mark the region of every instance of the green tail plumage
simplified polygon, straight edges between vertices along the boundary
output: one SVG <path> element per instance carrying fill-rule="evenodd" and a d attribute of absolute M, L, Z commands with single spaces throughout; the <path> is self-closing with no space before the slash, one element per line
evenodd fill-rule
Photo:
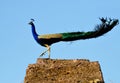
<path fill-rule="evenodd" d="M 96 26 L 95 29 L 96 30 L 85 32 L 74 32 L 66 33 L 62 33 L 62 41 L 72 41 L 76 40 L 83 39 L 95 38 L 101 36 L 109 31 L 115 26 L 118 24 L 118 19 L 109 19 L 108 21 L 106 17 L 106 19 L 102 18 L 100 19 L 102 23 L 102 24 Z"/>

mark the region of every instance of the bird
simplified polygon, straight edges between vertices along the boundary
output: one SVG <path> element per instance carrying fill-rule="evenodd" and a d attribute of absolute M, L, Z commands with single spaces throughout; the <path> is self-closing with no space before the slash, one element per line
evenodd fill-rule
<path fill-rule="evenodd" d="M 53 34 L 48 34 L 38 35 L 35 29 L 34 20 L 35 19 L 30 19 L 32 20 L 28 23 L 31 25 L 32 34 L 37 43 L 41 45 L 42 46 L 46 47 L 48 49 L 46 50 L 39 55 L 42 56 L 47 52 L 48 52 L 48 57 L 50 60 L 50 46 L 55 43 L 62 41 L 65 42 L 69 42 L 79 40 L 83 40 L 92 38 L 96 38 L 103 35 L 108 32 L 112 29 L 117 25 L 119 24 L 119 20 L 117 19 L 105 18 L 101 17 L 103 18 L 99 18 L 101 22 L 101 23 L 96 25 L 94 29 L 95 30 L 84 32 L 85 31 L 70 32 L 57 33 Z"/>

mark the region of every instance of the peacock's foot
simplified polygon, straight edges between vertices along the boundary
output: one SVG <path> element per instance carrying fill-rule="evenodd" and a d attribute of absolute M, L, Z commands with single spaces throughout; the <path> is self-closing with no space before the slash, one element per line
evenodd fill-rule
<path fill-rule="evenodd" d="M 46 54 L 45 53 L 44 51 L 42 54 L 41 53 L 39 57 L 41 57 Z"/>

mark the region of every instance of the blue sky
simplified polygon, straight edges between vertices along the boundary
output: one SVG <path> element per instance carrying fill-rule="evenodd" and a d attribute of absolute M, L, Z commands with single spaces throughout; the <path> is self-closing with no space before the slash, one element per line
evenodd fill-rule
<path fill-rule="evenodd" d="M 0 73 L 0 83 L 21 83 L 23 82 L 28 64 L 32 64 L 35 63 L 41 52 L 42 52 L 47 49 L 37 44 L 33 38 L 32 35 L 30 25 L 29 27 L 28 23 L 32 17 L 33 18 L 35 19 L 35 23 L 36 29 L 38 34 L 59 33 L 61 32 L 86 31 L 93 30 L 93 29 L 95 25 L 100 23 L 99 18 L 100 17 L 108 17 L 120 19 L 120 11 L 119 13 L 120 7 L 119 5 L 120 1 L 118 0 L 90 0 L 92 1 L 84 0 L 18 0 L 3 0 L 1 1 L 0 2 L 0 36 L 0 66 L 1 64 Z M 91 61 L 99 61 L 103 73 L 104 79 L 106 83 L 119 83 L 120 68 L 119 64 L 120 62 L 119 57 L 120 59 L 119 53 L 120 55 L 120 45 L 119 47 L 120 38 L 118 37 L 120 32 L 120 28 L 119 30 L 120 24 L 113 29 L 113 30 L 101 37 L 95 39 L 85 40 L 81 40 L 73 42 L 62 42 L 54 44 L 51 47 L 51 58 L 56 59 L 88 59 Z M 46 55 L 41 58 L 45 58 L 49 56 Z"/>

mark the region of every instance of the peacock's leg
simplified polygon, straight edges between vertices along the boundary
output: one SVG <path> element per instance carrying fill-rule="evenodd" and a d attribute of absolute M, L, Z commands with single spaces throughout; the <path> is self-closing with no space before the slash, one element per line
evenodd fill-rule
<path fill-rule="evenodd" d="M 50 46 L 46 44 L 45 43 L 45 48 L 46 46 L 47 50 L 43 52 L 40 56 L 40 57 L 43 56 L 48 50 L 48 56 L 50 59 Z"/>
<path fill-rule="evenodd" d="M 49 60 L 50 58 L 50 46 L 47 45 L 48 55 Z"/>

